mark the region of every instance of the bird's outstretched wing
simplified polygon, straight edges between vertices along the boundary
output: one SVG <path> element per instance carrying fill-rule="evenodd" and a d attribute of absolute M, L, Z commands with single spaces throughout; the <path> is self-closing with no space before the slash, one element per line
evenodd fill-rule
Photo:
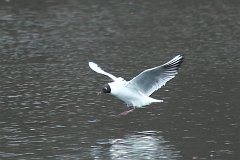
<path fill-rule="evenodd" d="M 174 78 L 177 73 L 179 67 L 183 60 L 183 56 L 179 55 L 178 55 L 168 62 L 160 66 L 155 67 L 150 69 L 148 69 L 142 72 L 137 76 L 135 77 L 128 83 L 129 87 L 134 87 L 140 91 L 144 94 L 148 96 L 149 96 L 155 91 L 162 87 L 162 86 L 166 84 L 166 82 Z"/>
<path fill-rule="evenodd" d="M 89 67 L 94 71 L 101 74 L 105 75 L 109 77 L 114 81 L 117 81 L 118 78 L 111 74 L 106 72 L 99 67 L 98 65 L 93 62 L 89 62 Z"/>

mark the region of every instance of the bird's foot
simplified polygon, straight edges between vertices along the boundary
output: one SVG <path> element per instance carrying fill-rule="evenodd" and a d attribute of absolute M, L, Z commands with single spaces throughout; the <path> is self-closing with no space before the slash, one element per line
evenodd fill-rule
<path fill-rule="evenodd" d="M 125 116 L 129 113 L 135 110 L 135 108 L 129 110 L 127 110 L 119 114 L 119 116 Z"/>

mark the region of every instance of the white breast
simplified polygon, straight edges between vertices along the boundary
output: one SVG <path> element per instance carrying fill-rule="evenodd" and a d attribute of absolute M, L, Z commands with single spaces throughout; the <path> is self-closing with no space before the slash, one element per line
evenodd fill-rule
<path fill-rule="evenodd" d="M 115 96 L 126 103 L 128 106 L 141 107 L 145 105 L 147 105 L 151 103 L 152 102 L 150 97 L 148 97 L 142 94 L 137 90 L 133 88 L 126 87 L 126 81 L 122 83 L 116 82 L 109 83 L 109 85 L 111 89 L 111 94 Z"/>

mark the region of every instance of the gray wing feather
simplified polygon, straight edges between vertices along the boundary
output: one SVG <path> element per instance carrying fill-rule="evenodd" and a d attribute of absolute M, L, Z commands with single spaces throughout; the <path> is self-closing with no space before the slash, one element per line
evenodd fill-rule
<path fill-rule="evenodd" d="M 153 92 L 157 90 L 166 84 L 166 82 L 174 78 L 177 73 L 178 69 L 180 66 L 183 60 L 183 56 L 179 55 L 178 55 L 168 62 L 160 66 L 149 69 L 146 70 L 141 73 L 130 81 L 129 80 L 129 85 L 131 85 L 133 86 L 144 94 L 148 96 L 150 96 Z"/>

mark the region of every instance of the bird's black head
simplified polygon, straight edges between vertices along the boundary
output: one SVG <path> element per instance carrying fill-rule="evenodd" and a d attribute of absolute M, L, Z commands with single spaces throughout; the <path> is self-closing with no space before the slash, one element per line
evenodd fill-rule
<path fill-rule="evenodd" d="M 102 89 L 102 93 L 111 93 L 111 89 L 109 85 L 110 84 L 105 84 Z"/>

